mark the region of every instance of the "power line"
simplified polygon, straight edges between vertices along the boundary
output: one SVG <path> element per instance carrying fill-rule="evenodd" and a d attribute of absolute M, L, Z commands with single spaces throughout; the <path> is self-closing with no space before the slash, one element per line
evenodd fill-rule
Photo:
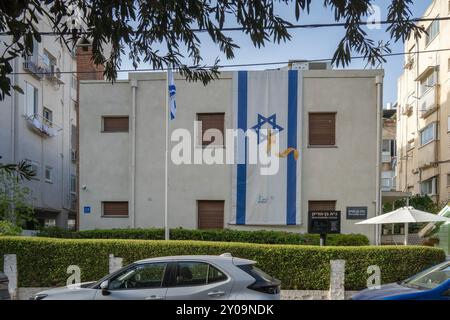
<path fill-rule="evenodd" d="M 248 67 L 278 65 L 287 64 L 295 61 L 293 60 L 288 61 L 266 62 L 256 63 L 236 64 L 222 65 L 218 65 L 218 69 L 219 68 Z M 445 49 L 425 50 L 421 51 L 409 52 L 404 52 L 390 53 L 379 55 L 382 57 L 386 57 L 401 56 L 409 54 L 415 54 L 434 53 L 441 52 L 450 51 L 450 47 Z M 161 68 L 157 69 L 149 68 L 144 68 L 142 69 L 125 69 L 117 70 L 118 73 L 131 72 L 138 72 L 161 71 L 165 71 L 169 68 Z M 61 71 L 60 74 L 84 74 L 103 73 L 103 70 L 97 70 L 93 71 Z M 324 58 L 320 59 L 306 59 L 305 62 L 330 62 L 334 59 L 330 58 Z M 49 72 L 32 72 L 35 74 L 42 75 L 53 74 L 55 73 Z M 350 58 L 353 60 L 363 59 L 367 57 L 361 56 L 355 56 Z M 12 75 L 16 75 L 29 74 L 29 72 L 13 72 Z M 214 66 L 205 66 L 204 69 L 210 69 Z"/>
<path fill-rule="evenodd" d="M 450 17 L 437 17 L 435 18 L 416 18 L 404 20 L 398 20 L 364 21 L 354 23 L 361 26 L 378 25 L 382 25 L 391 24 L 399 22 L 411 22 L 415 23 L 419 22 L 438 21 L 445 21 L 450 20 Z M 306 29 L 308 28 L 313 29 L 317 28 L 340 27 L 344 27 L 348 25 L 347 23 L 344 22 L 340 23 L 331 23 L 309 24 L 294 24 L 285 26 L 286 29 Z M 38 35 L 45 36 L 72 35 L 72 32 L 65 32 L 45 31 L 43 32 L 37 32 Z M 243 27 L 227 27 L 223 28 L 220 28 L 220 31 L 228 32 L 233 31 L 246 31 L 247 29 Z M 208 29 L 203 29 L 195 28 L 191 31 L 198 33 L 204 32 L 208 32 Z M 91 33 L 88 31 L 77 31 L 77 35 L 88 35 Z M 0 32 L 0 36 L 13 35 L 13 33 L 9 31 L 5 32 Z M 264 27 L 263 30 L 270 30 L 274 29 L 274 27 Z M 136 33 L 138 31 L 133 31 Z"/>

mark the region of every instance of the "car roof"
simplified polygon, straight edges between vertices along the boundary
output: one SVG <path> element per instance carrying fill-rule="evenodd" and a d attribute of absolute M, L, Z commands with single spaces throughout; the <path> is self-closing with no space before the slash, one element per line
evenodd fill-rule
<path fill-rule="evenodd" d="M 256 262 L 252 260 L 245 259 L 234 257 L 230 255 L 226 254 L 227 255 L 222 255 L 218 256 L 214 255 L 184 255 L 174 256 L 158 257 L 145 259 L 134 262 L 138 264 L 144 263 L 164 261 L 204 261 L 213 263 L 216 262 L 218 263 L 223 262 L 231 262 L 236 265 L 256 264 Z"/>

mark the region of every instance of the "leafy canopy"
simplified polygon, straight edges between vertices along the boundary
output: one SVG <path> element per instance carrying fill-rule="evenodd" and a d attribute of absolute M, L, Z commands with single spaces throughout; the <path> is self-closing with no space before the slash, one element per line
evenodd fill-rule
<path fill-rule="evenodd" d="M 44 17 L 50 21 L 52 31 L 62 43 L 72 48 L 82 36 L 88 38 L 92 44 L 94 63 L 105 65 L 105 76 L 110 80 L 116 79 L 117 71 L 121 64 L 121 57 L 127 53 L 135 68 L 141 63 L 149 63 L 155 69 L 162 69 L 171 64 L 181 72 L 188 80 L 208 82 L 218 76 L 219 60 L 209 67 L 202 64 L 202 53 L 199 34 L 206 33 L 225 55 L 227 59 L 233 59 L 238 46 L 223 28 L 231 26 L 238 27 L 250 38 L 254 46 L 259 48 L 269 41 L 278 43 L 292 39 L 289 30 L 294 25 L 277 14 L 275 8 L 275 3 L 290 4 L 295 12 L 296 22 L 310 12 L 312 0 L 189 0 L 185 1 L 171 0 L 160 1 L 154 0 L 44 0 L 1 0 L 0 5 L 0 32 L 8 32 L 11 36 L 3 40 L 6 47 L 0 59 L 0 100 L 10 93 L 11 87 L 21 92 L 20 88 L 12 87 L 9 76 L 12 72 L 11 60 L 19 56 L 32 53 L 33 39 L 40 42 L 41 36 L 35 26 L 38 22 L 38 17 Z M 350 64 L 352 52 L 363 55 L 371 65 L 384 60 L 382 55 L 387 49 L 368 37 L 361 24 L 370 14 L 373 0 L 323 0 L 324 9 L 333 10 L 335 20 L 345 22 L 345 34 L 339 43 L 333 58 L 335 64 L 344 66 Z M 412 34 L 418 38 L 424 30 L 412 21 L 410 7 L 414 0 L 391 0 L 387 18 L 390 22 L 387 30 L 395 41 L 404 40 Z"/>

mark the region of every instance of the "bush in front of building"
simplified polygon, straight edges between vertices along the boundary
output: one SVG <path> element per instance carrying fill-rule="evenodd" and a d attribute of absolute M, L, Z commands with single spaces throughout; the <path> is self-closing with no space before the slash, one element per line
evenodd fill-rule
<path fill-rule="evenodd" d="M 381 268 L 381 279 L 383 283 L 388 283 L 403 280 L 422 270 L 445 260 L 444 250 L 429 247 L 409 246 L 391 246 L 375 247 L 371 246 L 349 247 L 328 247 L 285 245 L 275 245 L 221 242 L 191 241 L 151 241 L 115 239 L 64 239 L 29 237 L 0 237 L 0 256 L 13 253 L 17 254 L 19 281 L 20 287 L 47 287 L 65 285 L 68 277 L 67 268 L 71 265 L 78 265 L 81 270 L 81 281 L 97 280 L 108 273 L 108 254 L 123 258 L 124 265 L 146 258 L 176 255 L 216 255 L 228 252 L 234 256 L 254 260 L 264 271 L 281 280 L 283 289 L 327 290 L 329 286 L 330 268 L 330 260 L 341 259 L 346 260 L 346 274 L 345 285 L 347 290 L 357 290 L 366 286 L 368 275 L 367 268 L 375 264 Z"/>
<path fill-rule="evenodd" d="M 194 230 L 178 228 L 170 230 L 170 240 L 191 240 L 210 241 L 233 242 L 259 243 L 264 244 L 286 244 L 309 245 L 319 245 L 319 235 L 309 234 L 304 234 L 276 231 L 246 231 L 226 229 L 220 230 Z M 74 232 L 59 228 L 53 227 L 44 229 L 39 232 L 39 236 L 44 237 L 66 238 L 89 239 L 127 239 L 164 240 L 164 230 L 155 228 L 149 229 L 119 229 L 97 230 L 89 230 Z M 363 246 L 369 244 L 369 240 L 365 235 L 359 234 L 334 234 L 327 237 L 327 245 L 334 246 Z"/>
<path fill-rule="evenodd" d="M 5 220 L 0 220 L 0 236 L 16 236 L 21 234 L 22 233 L 22 229 L 18 226 L 9 221 Z"/>

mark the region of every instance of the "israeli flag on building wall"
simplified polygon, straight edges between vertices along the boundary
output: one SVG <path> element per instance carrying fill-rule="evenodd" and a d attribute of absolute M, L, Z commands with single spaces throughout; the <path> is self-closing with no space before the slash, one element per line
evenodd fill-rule
<path fill-rule="evenodd" d="M 176 113 L 176 87 L 174 82 L 174 78 L 171 66 L 169 66 L 168 71 L 168 88 L 169 106 L 169 110 L 170 118 L 171 120 L 175 119 Z"/>
<path fill-rule="evenodd" d="M 253 129 L 258 136 L 258 142 L 267 144 L 270 137 L 259 137 L 260 129 L 273 130 L 279 142 L 279 170 L 273 175 L 261 175 L 261 163 L 250 164 L 248 160 L 248 138 L 239 141 L 235 149 L 245 153 L 245 161 L 234 165 L 233 175 L 231 224 L 244 225 L 296 225 L 301 223 L 301 178 L 301 162 L 302 106 L 302 73 L 296 70 L 275 71 L 235 72 L 234 78 L 234 127 L 245 131 Z"/>

